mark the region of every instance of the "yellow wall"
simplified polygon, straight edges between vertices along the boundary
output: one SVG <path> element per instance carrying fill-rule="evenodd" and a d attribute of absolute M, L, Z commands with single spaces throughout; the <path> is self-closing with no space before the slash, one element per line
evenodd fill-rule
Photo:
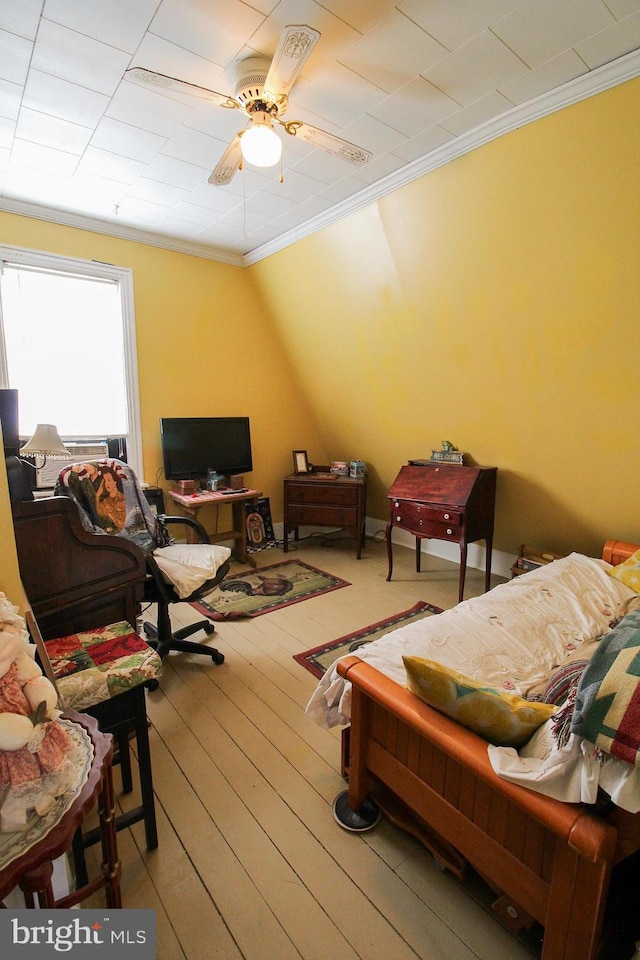
<path fill-rule="evenodd" d="M 608 536 L 640 540 L 637 503 L 640 475 L 637 417 L 640 406 L 640 275 L 638 230 L 640 222 L 639 80 L 635 80 L 526 126 L 442 167 L 359 212 L 249 268 L 266 308 L 298 373 L 330 458 L 362 458 L 371 476 L 368 515 L 387 517 L 386 491 L 406 459 L 426 456 L 448 439 L 479 463 L 499 466 L 496 547 L 513 553 L 521 542 L 561 551 L 576 549 L 597 553 Z"/>
<path fill-rule="evenodd" d="M 279 335 L 266 320 L 245 269 L 18 216 L 0 213 L 0 242 L 75 257 L 105 261 L 133 270 L 141 410 L 144 480 L 168 487 L 162 474 L 159 422 L 161 416 L 187 416 L 248 415 L 251 419 L 254 471 L 246 479 L 271 499 L 274 521 L 281 519 L 282 477 L 292 470 L 291 450 L 309 447 L 322 450 L 295 375 L 279 343 Z M 0 534 L 12 531 L 5 476 L 0 488 Z M 13 586 L 16 574 L 10 551 L 5 552 L 0 563 L 0 590 L 5 576 Z M 215 510 L 206 507 L 199 516 L 209 530 L 214 531 Z M 86 388 L 91 365 L 86 370 L 65 372 Z M 223 530 L 231 528 L 228 519 L 221 515 L 220 524 Z"/>

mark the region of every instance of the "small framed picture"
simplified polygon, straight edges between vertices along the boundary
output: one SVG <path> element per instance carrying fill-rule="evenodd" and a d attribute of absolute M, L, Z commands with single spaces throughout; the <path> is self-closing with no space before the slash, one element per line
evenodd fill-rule
<path fill-rule="evenodd" d="M 294 473 L 299 474 L 304 474 L 309 472 L 309 465 L 307 457 L 307 452 L 299 450 L 298 451 L 294 450 L 293 453 Z"/>

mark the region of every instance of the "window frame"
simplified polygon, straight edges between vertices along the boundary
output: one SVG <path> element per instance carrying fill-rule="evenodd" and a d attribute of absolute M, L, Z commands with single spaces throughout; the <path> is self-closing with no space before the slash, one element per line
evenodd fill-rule
<path fill-rule="evenodd" d="M 143 472 L 137 348 L 133 285 L 133 273 L 131 269 L 100 261 L 75 258 L 29 249 L 0 244 L 0 270 L 4 261 L 15 266 L 24 265 L 64 273 L 115 281 L 119 289 L 123 329 L 124 369 L 128 423 L 127 446 L 127 461 L 139 478 L 143 479 Z M 0 295 L 0 388 L 9 387 L 2 309 L 2 300 Z"/>

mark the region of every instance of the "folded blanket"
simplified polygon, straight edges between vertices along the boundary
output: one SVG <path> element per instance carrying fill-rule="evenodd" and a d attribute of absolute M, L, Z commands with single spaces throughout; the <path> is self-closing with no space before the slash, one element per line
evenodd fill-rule
<path fill-rule="evenodd" d="M 603 637 L 585 670 L 577 690 L 575 708 L 571 724 L 571 731 L 607 753 L 640 767 L 640 611 L 636 610 L 624 616 L 613 630 Z"/>

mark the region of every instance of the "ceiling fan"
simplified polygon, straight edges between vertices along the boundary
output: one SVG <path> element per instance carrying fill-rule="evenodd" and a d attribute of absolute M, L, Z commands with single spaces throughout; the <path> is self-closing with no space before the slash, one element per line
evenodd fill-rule
<path fill-rule="evenodd" d="M 288 25 L 284 29 L 272 61 L 260 56 L 246 58 L 238 63 L 236 69 L 236 88 L 233 97 L 140 67 L 129 68 L 125 73 L 135 82 L 191 95 L 223 107 L 240 109 L 248 118 L 248 125 L 233 138 L 209 178 L 209 183 L 221 186 L 229 183 L 244 161 L 257 166 L 272 166 L 279 161 L 283 143 L 274 130 L 275 123 L 288 133 L 356 165 L 364 164 L 372 157 L 370 152 L 336 136 L 301 121 L 281 119 L 288 107 L 288 96 L 301 70 L 320 38 L 318 31 L 305 25 Z"/>

